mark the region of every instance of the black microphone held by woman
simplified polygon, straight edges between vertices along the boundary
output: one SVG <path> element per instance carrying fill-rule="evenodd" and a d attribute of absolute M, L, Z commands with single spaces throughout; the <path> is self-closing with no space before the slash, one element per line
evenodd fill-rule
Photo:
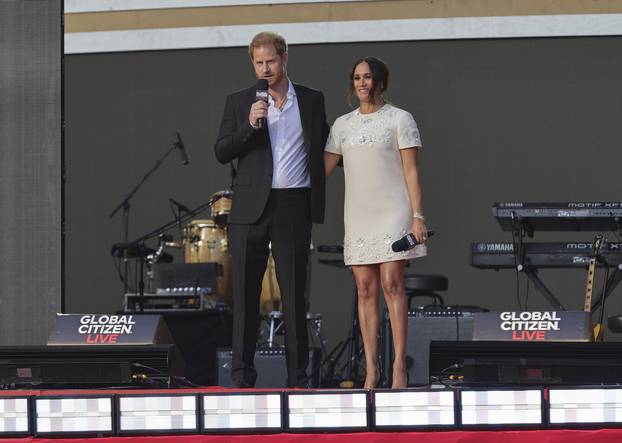
<path fill-rule="evenodd" d="M 416 239 L 414 233 L 409 233 L 400 239 L 396 241 L 392 244 L 392 248 L 393 252 L 400 252 L 407 251 L 415 247 L 419 243 Z M 428 238 L 434 235 L 434 231 L 427 231 L 427 236 Z"/>

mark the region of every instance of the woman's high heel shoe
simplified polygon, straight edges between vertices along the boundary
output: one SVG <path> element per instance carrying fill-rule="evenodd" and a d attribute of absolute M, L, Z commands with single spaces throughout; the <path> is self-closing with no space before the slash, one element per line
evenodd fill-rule
<path fill-rule="evenodd" d="M 394 370 L 392 380 L 392 384 L 391 388 L 394 389 L 404 389 L 408 387 L 409 378 L 408 373 L 406 369 L 404 369 L 396 378 L 396 373 Z"/>
<path fill-rule="evenodd" d="M 373 379 L 369 380 L 369 373 L 367 374 L 363 388 L 366 389 L 374 389 L 379 387 L 381 380 L 381 372 L 379 367 L 377 367 Z"/>

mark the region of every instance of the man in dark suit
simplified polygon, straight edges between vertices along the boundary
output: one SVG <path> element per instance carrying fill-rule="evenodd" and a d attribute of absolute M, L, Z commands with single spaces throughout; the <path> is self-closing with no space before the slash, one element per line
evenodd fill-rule
<path fill-rule="evenodd" d="M 290 82 L 286 70 L 288 55 L 286 41 L 277 34 L 266 32 L 255 36 L 249 46 L 249 55 L 257 78 L 268 80 L 269 101 L 256 100 L 256 86 L 228 95 L 215 150 L 217 158 L 223 164 L 237 159 L 237 171 L 233 183 L 233 199 L 230 217 L 229 234 L 232 257 L 234 316 L 232 378 L 237 387 L 254 387 L 257 375 L 254 364 L 259 316 L 259 298 L 271 241 L 284 316 L 288 387 L 303 387 L 307 385 L 308 343 L 304 294 L 307 277 L 307 265 L 311 236 L 311 223 L 323 223 L 325 200 L 325 179 L 323 151 L 329 129 L 326 123 L 324 98 L 321 92 Z"/>

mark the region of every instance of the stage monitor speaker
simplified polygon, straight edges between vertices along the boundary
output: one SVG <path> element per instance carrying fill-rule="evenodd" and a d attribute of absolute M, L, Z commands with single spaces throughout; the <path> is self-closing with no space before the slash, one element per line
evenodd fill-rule
<path fill-rule="evenodd" d="M 77 345 L 75 346 L 42 346 L 0 347 L 0 386 L 11 388 L 92 388 L 129 385 L 158 386 L 174 385 L 175 377 L 184 377 L 184 365 L 173 345 L 117 346 L 91 346 Z"/>
<path fill-rule="evenodd" d="M 217 359 L 217 349 L 231 347 L 232 315 L 229 310 L 207 310 L 193 312 L 167 312 L 162 315 L 181 354 L 186 366 L 186 378 L 201 386 L 210 386 L 217 385 L 218 372 Z"/>
<path fill-rule="evenodd" d="M 279 347 L 274 349 L 256 351 L 255 356 L 255 366 L 257 373 L 256 388 L 286 388 L 287 376 L 285 353 L 283 348 Z M 231 372 L 232 354 L 231 350 L 218 350 L 218 385 L 225 387 L 232 387 Z M 306 372 L 309 379 L 309 388 L 318 388 L 320 384 L 320 350 L 317 348 L 309 348 L 309 364 Z"/>
<path fill-rule="evenodd" d="M 436 341 L 430 347 L 430 368 L 435 374 L 451 365 L 462 365 L 463 385 L 481 386 L 502 385 L 555 385 L 559 384 L 574 385 L 617 385 L 622 383 L 622 342 L 504 341 L 475 341 L 463 343 Z"/>
<path fill-rule="evenodd" d="M 407 362 L 408 379 L 411 386 L 430 384 L 429 357 L 430 342 L 435 341 L 459 340 L 457 341 L 472 340 L 473 332 L 473 313 L 438 306 L 438 310 L 432 310 L 409 312 L 408 317 Z M 384 319 L 383 346 L 384 350 L 383 369 L 386 377 L 390 377 L 392 373 L 393 349 L 392 336 L 387 312 L 385 311 Z"/>

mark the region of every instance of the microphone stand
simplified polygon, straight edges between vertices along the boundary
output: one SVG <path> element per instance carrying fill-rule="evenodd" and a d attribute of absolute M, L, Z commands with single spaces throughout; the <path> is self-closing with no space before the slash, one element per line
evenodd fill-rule
<path fill-rule="evenodd" d="M 122 226 L 123 226 L 123 240 L 126 245 L 129 240 L 129 227 L 130 211 L 131 207 L 130 202 L 131 198 L 135 195 L 145 181 L 161 166 L 168 155 L 177 148 L 177 143 L 173 142 L 163 156 L 157 160 L 154 165 L 133 188 L 111 212 L 108 218 L 112 218 L 123 208 Z M 123 279 L 124 281 L 124 295 L 128 290 L 128 285 L 129 263 L 127 253 L 127 248 L 125 248 L 123 257 L 124 263 Z"/>

